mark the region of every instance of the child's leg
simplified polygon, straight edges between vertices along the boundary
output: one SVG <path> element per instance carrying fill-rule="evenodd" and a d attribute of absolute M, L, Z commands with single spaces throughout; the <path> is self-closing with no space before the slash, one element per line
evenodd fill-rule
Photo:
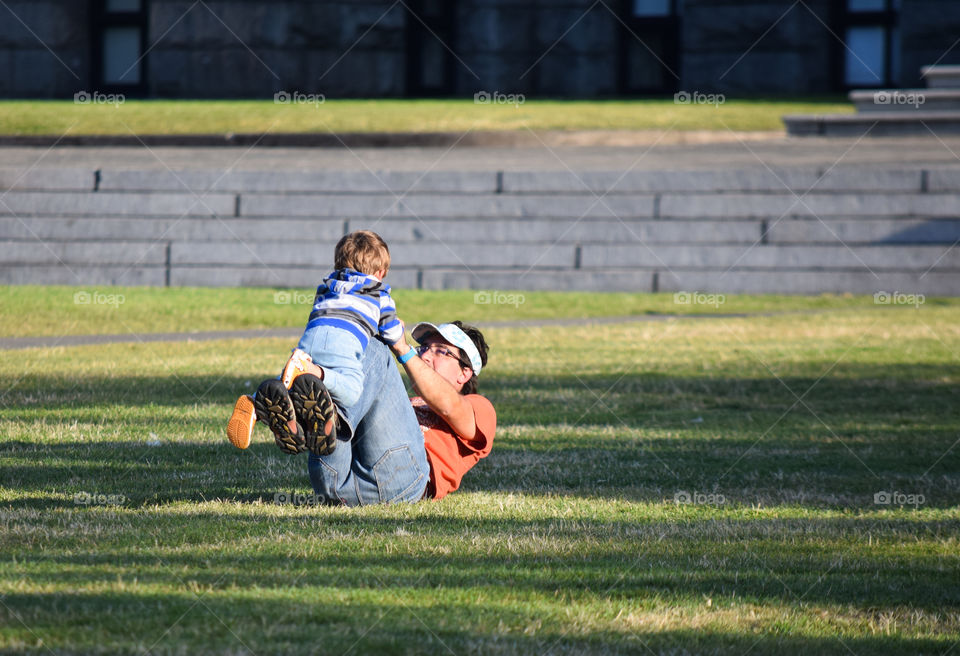
<path fill-rule="evenodd" d="M 357 338 L 345 330 L 331 327 L 322 326 L 306 331 L 297 347 L 309 354 L 314 364 L 320 366 L 323 370 L 322 380 L 334 401 L 341 408 L 348 408 L 356 404 L 363 390 L 364 378 L 361 362 L 363 351 Z"/>

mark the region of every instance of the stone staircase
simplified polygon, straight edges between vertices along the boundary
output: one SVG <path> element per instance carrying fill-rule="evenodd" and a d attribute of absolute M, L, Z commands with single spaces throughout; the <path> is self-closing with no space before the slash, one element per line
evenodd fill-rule
<path fill-rule="evenodd" d="M 384 236 L 391 248 L 393 265 L 388 282 L 399 288 L 505 290 L 699 291 L 725 293 L 917 293 L 960 296 L 960 165 L 952 167 L 860 167 L 622 172 L 402 171 L 277 171 L 56 169 L 0 170 L 0 236 L 0 282 L 80 285 L 259 286 L 312 289 L 330 268 L 334 243 L 347 231 L 369 227 Z"/>
<path fill-rule="evenodd" d="M 927 66 L 921 72 L 928 85 L 926 89 L 853 90 L 848 95 L 854 104 L 857 114 L 789 115 L 782 117 L 789 136 L 859 137 L 865 135 L 878 137 L 889 136 L 943 136 L 960 134 L 960 66 Z"/>

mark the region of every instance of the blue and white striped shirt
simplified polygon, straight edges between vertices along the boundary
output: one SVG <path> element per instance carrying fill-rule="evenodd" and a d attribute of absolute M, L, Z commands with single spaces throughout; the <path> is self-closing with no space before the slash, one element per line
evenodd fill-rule
<path fill-rule="evenodd" d="M 306 326 L 307 330 L 320 325 L 334 326 L 346 330 L 356 336 L 364 350 L 371 337 L 379 335 L 388 344 L 393 344 L 402 339 L 403 333 L 394 302 L 390 294 L 390 286 L 372 276 L 348 268 L 333 271 L 317 289 L 314 305 Z"/>

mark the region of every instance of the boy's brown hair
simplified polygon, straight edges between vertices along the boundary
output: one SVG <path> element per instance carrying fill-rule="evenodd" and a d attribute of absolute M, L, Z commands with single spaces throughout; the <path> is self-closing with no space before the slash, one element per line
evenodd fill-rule
<path fill-rule="evenodd" d="M 367 275 L 371 275 L 380 270 L 388 271 L 390 267 L 390 258 L 389 249 L 386 243 L 377 233 L 366 230 L 360 230 L 348 234 L 341 238 L 336 247 L 334 265 L 336 269 L 350 268 Z"/>

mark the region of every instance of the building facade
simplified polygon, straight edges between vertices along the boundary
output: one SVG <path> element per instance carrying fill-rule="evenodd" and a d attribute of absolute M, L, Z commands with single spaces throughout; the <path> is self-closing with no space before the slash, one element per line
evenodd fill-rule
<path fill-rule="evenodd" d="M 922 86 L 920 67 L 930 64 L 960 64 L 960 0 L 188 0 L 8 0 L 0 10 L 0 98 L 67 98 L 81 90 L 155 98 L 268 98 L 280 91 L 324 94 L 327 98 L 470 96 L 478 92 L 524 93 L 527 97 L 611 98 L 671 94 L 681 90 L 733 94 L 830 94 L 861 87 Z"/>

